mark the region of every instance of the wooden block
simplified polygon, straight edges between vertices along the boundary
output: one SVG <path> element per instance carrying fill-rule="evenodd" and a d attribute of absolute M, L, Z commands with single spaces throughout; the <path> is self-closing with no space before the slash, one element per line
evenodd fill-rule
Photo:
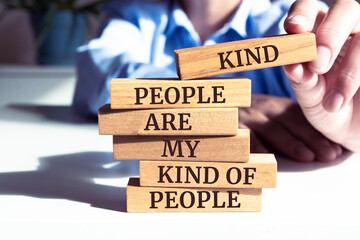
<path fill-rule="evenodd" d="M 223 43 L 214 45 L 175 50 L 175 56 L 178 74 L 181 79 L 191 79 L 222 74 L 230 73 L 290 64 L 315 60 L 317 56 L 315 36 L 313 33 L 303 33 L 301 34 L 286 35 L 252 39 Z"/>
<path fill-rule="evenodd" d="M 262 189 L 203 189 L 181 188 L 144 187 L 139 187 L 139 178 L 131 178 L 127 187 L 127 211 L 130 212 L 230 212 L 261 211 L 261 205 Z"/>
<path fill-rule="evenodd" d="M 248 129 L 238 129 L 237 136 L 223 137 L 185 136 L 113 136 L 113 151 L 114 159 L 123 160 L 147 160 L 182 161 L 184 160 L 199 161 L 247 162 L 249 160 L 250 144 L 250 133 Z"/>
<path fill-rule="evenodd" d="M 202 108 L 180 109 L 159 109 L 137 110 L 111 110 L 109 103 L 100 108 L 98 117 L 99 133 L 107 135 L 218 135 L 229 136 L 237 134 L 238 126 L 238 108 Z"/>
<path fill-rule="evenodd" d="M 218 107 L 250 107 L 251 99 L 251 81 L 245 78 L 233 79 L 228 79 L 211 79 L 184 81 L 164 79 L 160 80 L 146 79 L 112 79 L 110 86 L 110 103 L 112 109 L 137 109 L 160 108 L 195 108 Z"/>
<path fill-rule="evenodd" d="M 171 187 L 221 188 L 276 188 L 277 163 L 273 154 L 250 154 L 250 161 L 245 163 L 205 162 L 163 161 L 140 161 L 140 186 Z"/>

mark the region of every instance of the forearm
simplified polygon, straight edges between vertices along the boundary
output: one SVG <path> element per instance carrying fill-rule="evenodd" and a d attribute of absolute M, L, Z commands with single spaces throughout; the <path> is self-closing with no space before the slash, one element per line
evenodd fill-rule
<path fill-rule="evenodd" d="M 98 108 L 110 101 L 110 80 L 113 78 L 152 78 L 161 76 L 162 77 L 175 77 L 177 73 L 165 68 L 158 68 L 149 63 L 131 62 L 122 61 L 123 57 L 121 55 L 110 59 L 94 60 L 88 51 L 77 53 L 77 77 L 78 79 L 73 102 L 73 106 L 77 112 L 84 116 L 88 116 L 97 115 Z"/>

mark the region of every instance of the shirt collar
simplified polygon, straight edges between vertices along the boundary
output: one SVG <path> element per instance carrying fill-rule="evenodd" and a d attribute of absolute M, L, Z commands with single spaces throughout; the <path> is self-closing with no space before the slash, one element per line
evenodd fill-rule
<path fill-rule="evenodd" d="M 229 27 L 227 28 L 232 29 L 240 35 L 244 39 L 249 37 L 248 28 L 249 21 L 251 22 L 253 17 L 265 11 L 269 8 L 270 4 L 270 0 L 242 0 L 242 1 L 239 7 L 232 18 L 224 27 Z"/>
<path fill-rule="evenodd" d="M 258 15 L 263 12 L 267 10 L 271 4 L 269 0 L 242 0 L 241 4 L 230 21 L 226 24 L 214 34 L 215 36 L 224 34 L 231 29 L 238 33 L 241 38 L 248 38 L 248 30 L 247 25 L 249 20 L 254 16 Z M 166 36 L 172 35 L 175 30 L 180 27 L 187 29 L 189 33 L 193 35 L 194 39 L 199 38 L 191 22 L 186 14 L 182 9 L 176 0 L 171 0 L 169 6 L 169 15 L 168 24 L 165 31 Z"/>
<path fill-rule="evenodd" d="M 194 39 L 199 38 L 197 35 L 195 30 L 190 20 L 186 14 L 180 6 L 177 0 L 171 0 L 169 6 L 169 16 L 167 28 L 166 27 L 165 32 L 166 36 L 171 36 L 177 28 L 183 28 L 187 30 L 192 35 Z"/>

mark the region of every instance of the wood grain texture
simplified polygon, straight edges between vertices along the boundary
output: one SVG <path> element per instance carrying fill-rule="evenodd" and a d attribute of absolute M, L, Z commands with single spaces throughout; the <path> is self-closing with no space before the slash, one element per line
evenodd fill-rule
<path fill-rule="evenodd" d="M 181 79 L 193 79 L 216 75 L 250 70 L 297 63 L 315 60 L 317 56 L 315 36 L 313 33 L 304 33 L 300 34 L 284 35 L 264 38 L 258 38 L 224 43 L 213 45 L 175 50 L 175 56 L 178 74 Z"/>
<path fill-rule="evenodd" d="M 219 78 L 217 79 L 207 79 L 186 81 L 186 82 L 177 80 L 161 79 L 156 80 L 152 79 L 113 79 L 110 83 L 110 102 L 112 109 L 137 109 L 160 108 L 190 108 L 223 107 L 250 107 L 251 101 L 251 80 L 243 78 L 234 79 Z"/>
<path fill-rule="evenodd" d="M 114 159 L 123 160 L 148 160 L 171 161 L 181 161 L 185 160 L 194 161 L 207 161 L 240 162 L 246 162 L 249 160 L 250 144 L 250 133 L 248 129 L 239 129 L 236 136 L 223 137 L 203 136 L 126 136 L 113 136 L 113 153 Z"/>
<path fill-rule="evenodd" d="M 261 211 L 262 199 L 262 189 L 207 189 L 185 188 L 174 188 L 152 187 L 139 187 L 139 178 L 131 178 L 127 187 L 127 211 L 130 212 L 232 212 Z"/>
<path fill-rule="evenodd" d="M 107 104 L 99 109 L 98 119 L 99 133 L 106 135 L 193 135 L 206 136 L 204 135 L 232 136 L 236 135 L 238 130 L 238 108 L 201 108 L 179 109 L 159 109 L 137 110 L 114 110 L 110 109 L 110 105 Z M 172 120 L 172 125 L 168 123 L 164 124 L 164 121 L 168 122 Z"/>
<path fill-rule="evenodd" d="M 208 188 L 276 188 L 277 163 L 273 154 L 250 154 L 250 161 L 245 163 L 213 162 L 164 161 L 140 161 L 140 186 L 166 187 L 185 187 Z"/>

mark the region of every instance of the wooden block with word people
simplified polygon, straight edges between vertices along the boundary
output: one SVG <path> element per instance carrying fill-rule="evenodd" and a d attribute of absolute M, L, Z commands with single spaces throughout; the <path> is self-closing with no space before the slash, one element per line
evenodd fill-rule
<path fill-rule="evenodd" d="M 144 187 L 139 187 L 139 178 L 131 178 L 127 187 L 127 211 L 130 212 L 234 212 L 261 211 L 262 189 L 252 188 L 254 189 L 207 189 L 185 188 Z"/>
<path fill-rule="evenodd" d="M 178 109 L 158 109 L 136 110 L 114 110 L 110 109 L 110 105 L 107 104 L 99 109 L 98 119 L 99 133 L 107 135 L 213 135 L 232 136 L 237 134 L 238 130 L 238 108 L 200 108 Z"/>
<path fill-rule="evenodd" d="M 170 161 L 212 161 L 235 162 L 246 162 L 249 160 L 250 144 L 250 133 L 248 129 L 238 129 L 237 135 L 228 137 L 218 136 L 113 136 L 113 153 L 114 159 L 123 160 L 147 160 Z"/>
<path fill-rule="evenodd" d="M 178 74 L 181 79 L 193 79 L 222 74 L 245 71 L 250 70 L 290 64 L 315 60 L 317 56 L 315 35 L 312 33 L 300 33 L 302 34 L 283 35 L 264 38 L 258 38 L 224 43 L 207 46 L 198 47 L 175 50 L 175 57 L 177 66 Z"/>
<path fill-rule="evenodd" d="M 211 188 L 276 188 L 277 163 L 273 154 L 250 154 L 250 159 L 247 163 L 213 162 L 201 162 L 167 161 L 140 161 L 140 186 L 168 187 Z"/>
<path fill-rule="evenodd" d="M 190 108 L 223 107 L 250 107 L 251 101 L 251 81 L 245 78 L 233 79 L 210 79 L 186 81 L 163 79 L 113 79 L 110 83 L 110 104 L 112 109 L 138 109 L 161 108 Z"/>

